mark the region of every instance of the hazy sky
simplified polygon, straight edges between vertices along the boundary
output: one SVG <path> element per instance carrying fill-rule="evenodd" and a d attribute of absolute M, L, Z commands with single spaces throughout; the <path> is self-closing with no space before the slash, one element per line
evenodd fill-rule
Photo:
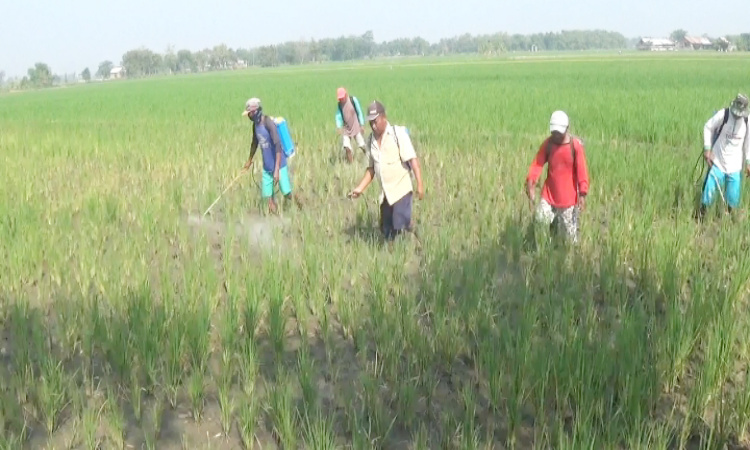
<path fill-rule="evenodd" d="M 695 35 L 707 33 L 713 36 L 749 32 L 750 1 L 725 0 L 715 9 L 710 2 L 693 0 L 557 1 L 458 0 L 454 1 L 378 0 L 369 1 L 319 0 L 256 1 L 216 0 L 0 0 L 0 67 L 8 76 L 23 75 L 36 61 L 47 62 L 55 73 L 81 72 L 87 66 L 95 73 L 99 62 L 108 59 L 117 64 L 126 51 L 143 46 L 162 54 L 168 45 L 193 51 L 224 43 L 233 48 L 245 48 L 303 38 L 320 38 L 363 33 L 370 28 L 378 42 L 399 37 L 421 36 L 431 42 L 466 32 L 477 34 L 501 31 L 524 34 L 569 29 L 604 29 L 623 33 L 626 37 L 651 36 L 668 36 L 673 29 L 682 28 Z"/>

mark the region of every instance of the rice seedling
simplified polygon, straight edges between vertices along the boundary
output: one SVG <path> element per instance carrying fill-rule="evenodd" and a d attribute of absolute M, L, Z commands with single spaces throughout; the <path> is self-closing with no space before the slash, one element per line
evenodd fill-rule
<path fill-rule="evenodd" d="M 188 382 L 188 393 L 190 401 L 192 416 L 196 422 L 201 422 L 203 410 L 205 405 L 205 383 L 204 374 L 200 371 L 197 370 L 192 372 Z"/>
<path fill-rule="evenodd" d="M 125 444 L 126 420 L 125 414 L 119 400 L 119 397 L 113 388 L 109 387 L 107 391 L 106 408 L 106 415 L 108 434 L 109 439 L 116 448 L 124 448 Z"/>
<path fill-rule="evenodd" d="M 292 378 L 284 372 L 281 373 L 276 382 L 271 389 L 269 401 L 269 411 L 272 423 L 273 431 L 276 438 L 284 448 L 296 448 L 298 439 L 297 432 L 297 411 L 294 404 L 291 381 L 292 383 Z"/>
<path fill-rule="evenodd" d="M 306 447 L 324 450 L 332 450 L 338 448 L 335 440 L 334 429 L 333 430 L 334 417 L 331 416 L 327 417 L 319 411 L 309 414 L 305 411 L 302 423 L 304 427 L 304 442 Z"/>
<path fill-rule="evenodd" d="M 253 396 L 248 396 L 243 402 L 238 409 L 238 413 L 237 424 L 241 438 L 241 442 L 245 449 L 249 449 L 254 448 L 256 437 L 256 433 L 258 422 L 258 408 L 257 397 Z"/>
<path fill-rule="evenodd" d="M 303 408 L 302 414 L 309 414 L 313 411 L 317 410 L 318 406 L 318 396 L 315 376 L 314 371 L 314 362 L 307 346 L 303 345 L 298 352 L 298 362 L 297 366 L 298 380 L 302 392 Z"/>

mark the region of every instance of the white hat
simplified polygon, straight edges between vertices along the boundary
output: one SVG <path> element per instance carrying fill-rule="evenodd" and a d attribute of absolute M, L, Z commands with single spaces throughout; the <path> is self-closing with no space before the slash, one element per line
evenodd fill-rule
<path fill-rule="evenodd" d="M 254 97 L 247 100 L 245 109 L 242 114 L 242 116 L 246 116 L 257 109 L 261 106 L 261 102 L 260 99 Z"/>
<path fill-rule="evenodd" d="M 569 123 L 569 119 L 566 113 L 558 110 L 552 113 L 550 120 L 550 132 L 557 131 L 561 133 L 566 133 Z"/>

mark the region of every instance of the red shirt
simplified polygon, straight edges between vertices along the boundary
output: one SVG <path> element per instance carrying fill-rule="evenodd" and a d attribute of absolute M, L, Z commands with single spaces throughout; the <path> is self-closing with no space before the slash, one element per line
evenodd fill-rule
<path fill-rule="evenodd" d="M 547 162 L 546 154 L 547 138 L 541 145 L 529 169 L 527 181 L 537 182 L 541 174 L 544 166 L 548 162 L 548 173 L 542 191 L 542 197 L 552 206 L 558 208 L 566 208 L 576 205 L 578 200 L 577 185 L 579 194 L 586 195 L 589 188 L 589 182 L 583 142 L 570 136 L 570 142 L 560 145 L 552 144 L 550 148 L 550 158 Z M 573 167 L 573 156 L 570 148 L 575 139 L 574 147 L 576 152 L 576 171 Z"/>

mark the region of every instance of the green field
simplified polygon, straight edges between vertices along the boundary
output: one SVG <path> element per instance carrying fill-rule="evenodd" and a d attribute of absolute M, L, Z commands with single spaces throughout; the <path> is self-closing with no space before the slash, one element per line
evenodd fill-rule
<path fill-rule="evenodd" d="M 750 59 L 741 55 L 628 55 L 533 58 L 414 60 L 242 71 L 145 80 L 127 80 L 0 96 L 0 242 L 0 449 L 22 448 L 385 448 L 390 449 L 479 448 L 633 449 L 716 448 L 750 443 L 750 316 L 748 312 L 750 234 L 744 213 L 733 219 L 715 213 L 701 226 L 692 219 L 703 123 L 741 91 L 750 92 Z M 422 244 L 407 238 L 390 249 L 378 240 L 377 181 L 355 202 L 344 197 L 362 178 L 365 159 L 346 165 L 334 127 L 335 90 L 343 84 L 365 105 L 381 99 L 392 123 L 409 126 L 420 159 L 427 193 L 414 210 Z M 523 190 L 527 168 L 548 130 L 549 114 L 559 108 L 569 112 L 573 132 L 585 140 L 591 183 L 579 247 L 566 250 L 531 232 L 531 216 Z M 260 198 L 260 153 L 254 166 L 203 220 L 201 215 L 241 169 L 248 156 L 252 126 L 240 114 L 248 97 L 260 96 L 267 114 L 285 116 L 299 150 L 291 162 L 292 180 L 305 209 L 283 208 L 280 217 L 269 217 Z"/>

